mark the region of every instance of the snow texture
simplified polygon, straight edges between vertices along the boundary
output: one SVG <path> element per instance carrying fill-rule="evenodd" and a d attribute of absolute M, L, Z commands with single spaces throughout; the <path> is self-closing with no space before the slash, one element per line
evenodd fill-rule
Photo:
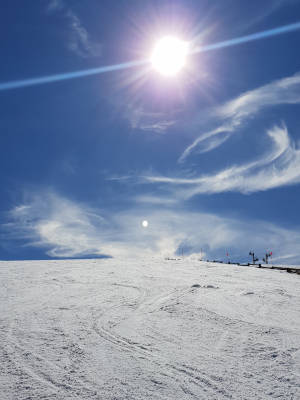
<path fill-rule="evenodd" d="M 0 262 L 0 398 L 4 400 L 79 399 L 129 400 L 146 399 L 264 399 L 300 399 L 300 304 L 299 275 L 284 272 L 187 260 L 168 261 L 155 258 L 124 260 L 109 259 L 87 260 Z"/>

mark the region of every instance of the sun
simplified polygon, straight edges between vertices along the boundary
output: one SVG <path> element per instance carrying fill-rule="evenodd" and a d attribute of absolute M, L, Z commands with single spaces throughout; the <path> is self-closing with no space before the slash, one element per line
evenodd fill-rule
<path fill-rule="evenodd" d="M 155 46 L 152 55 L 151 59 L 152 65 L 158 72 L 165 76 L 175 76 L 185 65 L 188 52 L 188 43 L 175 37 L 171 36 L 166 36 L 159 41 Z"/>

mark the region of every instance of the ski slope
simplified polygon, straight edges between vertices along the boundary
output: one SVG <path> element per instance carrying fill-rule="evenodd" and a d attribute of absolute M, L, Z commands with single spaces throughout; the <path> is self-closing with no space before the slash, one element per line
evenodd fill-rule
<path fill-rule="evenodd" d="M 79 399 L 129 400 L 142 399 L 264 399 L 300 399 L 300 277 L 296 274 L 231 265 L 207 263 L 189 259 L 170 261 L 155 258 L 122 260 L 110 259 L 47 261 L 0 262 L 0 398 L 4 400 Z"/>

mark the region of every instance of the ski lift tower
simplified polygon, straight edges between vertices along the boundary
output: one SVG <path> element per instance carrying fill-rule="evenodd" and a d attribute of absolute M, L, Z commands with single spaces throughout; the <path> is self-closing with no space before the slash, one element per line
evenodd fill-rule
<path fill-rule="evenodd" d="M 255 265 L 256 261 L 260 260 L 256 257 L 255 258 L 255 253 L 250 251 L 249 254 L 251 256 L 252 256 L 253 265 L 254 263 Z"/>

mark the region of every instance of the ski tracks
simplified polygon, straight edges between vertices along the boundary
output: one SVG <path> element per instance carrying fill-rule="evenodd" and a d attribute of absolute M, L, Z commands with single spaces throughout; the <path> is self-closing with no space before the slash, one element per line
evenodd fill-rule
<path fill-rule="evenodd" d="M 193 293 L 195 289 L 189 286 L 185 286 L 169 290 L 152 297 L 147 290 L 136 286 L 116 284 L 114 286 L 121 286 L 135 289 L 138 293 L 137 297 L 132 301 L 127 301 L 117 305 L 107 308 L 102 314 L 98 316 L 93 325 L 93 329 L 101 338 L 120 350 L 127 353 L 133 357 L 152 365 L 154 371 L 159 372 L 161 377 L 160 381 L 153 380 L 151 381 L 162 387 L 168 383 L 162 384 L 166 379 L 175 382 L 178 387 L 182 390 L 184 396 L 192 397 L 198 399 L 201 394 L 211 399 L 229 399 L 233 397 L 225 390 L 220 377 L 211 376 L 206 373 L 186 364 L 176 363 L 171 363 L 169 359 L 163 356 L 161 352 L 151 346 L 134 341 L 127 337 L 122 336 L 116 333 L 115 328 L 111 328 L 108 314 L 112 313 L 119 309 L 121 315 L 119 323 L 126 319 L 130 319 L 137 314 L 145 316 L 165 310 L 173 304 L 178 304 L 179 300 L 188 294 Z M 166 342 L 170 340 L 173 342 L 174 338 L 165 337 Z M 123 312 L 126 308 L 127 312 Z"/>
<path fill-rule="evenodd" d="M 1 361 L 5 362 L 8 374 L 12 373 L 18 376 L 18 384 L 24 388 L 33 390 L 39 393 L 36 398 L 42 398 L 41 392 L 49 398 L 56 398 L 59 393 L 62 398 L 78 399 L 89 399 L 98 398 L 95 386 L 71 373 L 69 369 L 63 368 L 60 363 L 56 363 L 52 362 L 41 355 L 36 353 L 36 350 L 32 349 L 28 343 L 24 344 L 18 337 L 20 335 L 11 331 L 1 340 L 4 357 Z M 36 383 L 32 384 L 32 379 Z M 49 389 L 45 393 L 45 388 Z"/>

